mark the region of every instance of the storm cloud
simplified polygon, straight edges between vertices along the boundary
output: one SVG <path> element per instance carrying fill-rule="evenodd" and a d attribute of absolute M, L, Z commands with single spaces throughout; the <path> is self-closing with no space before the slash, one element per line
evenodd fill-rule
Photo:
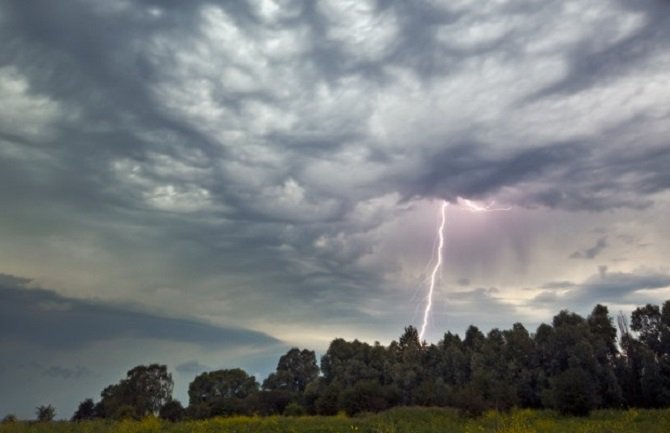
<path fill-rule="evenodd" d="M 192 320 L 167 317 L 126 308 L 121 305 L 116 306 L 63 297 L 51 291 L 38 288 L 26 288 L 29 280 L 12 276 L 2 275 L 0 281 L 0 297 L 3 301 L 0 307 L 0 341 L 7 343 L 29 343 L 41 347 L 48 347 L 72 349 L 108 340 L 125 338 L 138 339 L 150 339 L 198 343 L 208 349 L 224 347 L 247 346 L 268 346 L 281 344 L 278 340 L 268 335 L 243 329 L 223 328 Z M 50 373 L 66 375 L 65 369 L 51 368 Z M 21 283 L 17 285 L 8 285 L 5 281 Z"/>
<path fill-rule="evenodd" d="M 576 251 L 570 255 L 570 258 L 575 259 L 593 259 L 603 251 L 607 246 L 607 237 L 602 237 L 597 240 L 595 245 L 589 248 L 580 251 Z"/>

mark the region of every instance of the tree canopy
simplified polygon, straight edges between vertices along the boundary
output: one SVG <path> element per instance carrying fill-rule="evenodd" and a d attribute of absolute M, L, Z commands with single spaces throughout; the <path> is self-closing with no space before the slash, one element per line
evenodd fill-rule
<path fill-rule="evenodd" d="M 128 371 L 125 379 L 104 389 L 97 404 L 90 399 L 83 401 L 71 419 L 140 417 L 151 414 L 172 420 L 241 414 L 312 414 L 331 415 L 343 411 L 349 414 L 380 411 L 398 405 L 449 406 L 458 408 L 465 414 L 476 415 L 487 409 L 505 410 L 511 407 L 552 408 L 566 414 L 585 415 L 595 408 L 652 407 L 670 406 L 670 300 L 661 306 L 647 305 L 634 309 L 629 322 L 622 314 L 618 316 L 619 333 L 606 306 L 596 305 L 586 318 L 570 311 L 561 311 L 548 323 L 542 323 L 532 334 L 519 322 L 507 330 L 493 329 L 485 334 L 474 325 L 467 329 L 463 338 L 448 331 L 435 345 L 420 341 L 416 328 L 408 325 L 398 340 L 386 345 L 337 338 L 332 341 L 318 364 L 315 352 L 293 347 L 279 359 L 276 369 L 259 385 L 255 378 L 239 368 L 217 370 L 199 374 L 188 386 L 189 405 L 185 408 L 172 398 L 172 379 L 165 365 L 138 366 Z"/>

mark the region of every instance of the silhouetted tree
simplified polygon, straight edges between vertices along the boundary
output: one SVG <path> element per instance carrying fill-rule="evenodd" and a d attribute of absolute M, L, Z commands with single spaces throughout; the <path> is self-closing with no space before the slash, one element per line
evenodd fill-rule
<path fill-rule="evenodd" d="M 468 328 L 463 338 L 448 331 L 436 345 L 420 341 L 417 329 L 408 325 L 398 340 L 386 345 L 334 339 L 321 359 L 321 377 L 314 352 L 292 348 L 279 359 L 276 370 L 266 378 L 261 391 L 255 378 L 239 369 L 219 370 L 198 375 L 189 386 L 189 406 L 185 411 L 178 402 L 171 400 L 172 380 L 164 365 L 139 366 L 129 371 L 126 378 L 102 390 L 100 403 L 84 400 L 72 420 L 89 419 L 94 416 L 110 418 L 138 417 L 159 413 L 164 419 L 177 420 L 185 416 L 196 419 L 237 414 L 309 414 L 332 415 L 344 410 L 351 415 L 362 412 L 383 410 L 398 405 L 454 406 L 464 415 L 476 416 L 488 409 L 506 409 L 513 406 L 554 408 L 564 414 L 585 415 L 595 408 L 640 407 L 661 407 L 670 405 L 670 299 L 661 306 L 649 304 L 632 312 L 630 330 L 625 316 L 618 316 L 619 340 L 607 307 L 597 304 L 586 318 L 565 310 L 554 316 L 550 324 L 541 324 L 532 336 L 521 323 L 515 323 L 510 330 L 493 329 L 485 335 L 474 325 Z"/>
<path fill-rule="evenodd" d="M 161 407 L 159 413 L 160 418 L 170 421 L 175 422 L 179 421 L 185 418 L 186 413 L 181 403 L 177 400 L 170 400 Z"/>
<path fill-rule="evenodd" d="M 96 409 L 95 404 L 93 400 L 89 398 L 90 399 L 86 399 L 79 404 L 78 408 L 73 415 L 71 419 L 73 421 L 79 421 L 90 420 L 96 418 Z"/>
<path fill-rule="evenodd" d="M 36 408 L 36 417 L 37 421 L 42 422 L 47 422 L 52 421 L 55 417 L 55 408 L 51 405 L 41 405 Z"/>
<path fill-rule="evenodd" d="M 566 370 L 551 379 L 551 387 L 546 391 L 545 395 L 546 405 L 554 408 L 563 414 L 579 416 L 588 416 L 590 412 L 595 406 L 595 386 L 590 375 L 585 369 L 578 367 L 574 367 Z"/>
<path fill-rule="evenodd" d="M 209 409 L 209 416 L 251 413 L 251 408 L 246 400 L 258 391 L 258 384 L 253 376 L 249 376 L 246 372 L 240 369 L 225 369 L 199 374 L 189 386 L 189 406 L 206 405 Z"/>
<path fill-rule="evenodd" d="M 8 414 L 4 416 L 1 422 L 4 424 L 9 424 L 17 422 L 17 417 L 13 414 Z"/>
<path fill-rule="evenodd" d="M 130 417 L 137 418 L 151 414 L 157 415 L 161 407 L 172 398 L 173 383 L 171 374 L 169 374 L 165 365 L 153 364 L 147 366 L 138 366 L 128 371 L 126 377 L 117 384 L 108 386 L 102 391 L 100 404 L 96 408 L 101 416 L 107 418 L 126 418 Z"/>
<path fill-rule="evenodd" d="M 269 390 L 284 390 L 296 393 L 303 392 L 307 384 L 317 378 L 319 373 L 319 368 L 316 361 L 316 357 L 314 351 L 304 350 L 300 350 L 297 348 L 293 348 L 280 358 L 275 373 L 271 374 L 263 383 L 263 388 Z"/>

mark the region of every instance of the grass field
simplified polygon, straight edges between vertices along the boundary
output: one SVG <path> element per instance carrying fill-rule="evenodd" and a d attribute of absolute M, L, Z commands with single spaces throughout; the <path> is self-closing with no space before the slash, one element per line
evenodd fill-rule
<path fill-rule="evenodd" d="M 483 433 L 490 432 L 513 433 L 628 433 L 632 432 L 649 433 L 670 433 L 670 410 L 595 411 L 589 418 L 560 417 L 549 411 L 518 410 L 502 414 L 490 412 L 477 419 L 460 418 L 454 410 L 433 408 L 397 408 L 387 412 L 350 418 L 345 416 L 325 417 L 237 417 L 175 423 L 165 422 L 151 417 L 140 421 L 122 421 L 118 422 L 94 421 L 77 423 L 61 422 L 42 423 L 28 422 L 5 423 L 0 425 L 0 433 L 168 433 L 346 433 Z"/>

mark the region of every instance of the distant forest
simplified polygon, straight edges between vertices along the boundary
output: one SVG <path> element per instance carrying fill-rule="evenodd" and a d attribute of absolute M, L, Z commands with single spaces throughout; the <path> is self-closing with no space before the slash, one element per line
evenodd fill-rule
<path fill-rule="evenodd" d="M 276 370 L 260 384 L 242 369 L 225 369 L 201 373 L 190 383 L 187 408 L 172 398 L 173 380 L 165 365 L 154 364 L 132 368 L 121 381 L 102 390 L 99 402 L 88 399 L 82 402 L 71 420 L 76 421 L 97 418 L 137 418 L 154 414 L 170 420 L 194 419 L 245 414 L 330 415 L 343 411 L 350 415 L 362 412 L 377 412 L 396 406 L 448 406 L 457 408 L 465 415 L 476 416 L 489 409 L 506 410 L 513 407 L 554 409 L 564 414 L 585 415 L 598 408 L 654 408 L 670 406 L 670 299 L 661 306 L 649 305 L 635 309 L 629 319 L 620 313 L 617 318 L 618 333 L 607 307 L 598 304 L 586 318 L 564 310 L 553 318 L 551 324 L 541 324 L 533 334 L 518 322 L 509 330 L 492 329 L 486 335 L 474 326 L 470 326 L 463 337 L 447 332 L 437 344 L 421 342 L 416 328 L 408 326 L 400 338 L 387 345 L 334 339 L 318 365 L 314 351 L 293 348 L 279 359 Z"/>

